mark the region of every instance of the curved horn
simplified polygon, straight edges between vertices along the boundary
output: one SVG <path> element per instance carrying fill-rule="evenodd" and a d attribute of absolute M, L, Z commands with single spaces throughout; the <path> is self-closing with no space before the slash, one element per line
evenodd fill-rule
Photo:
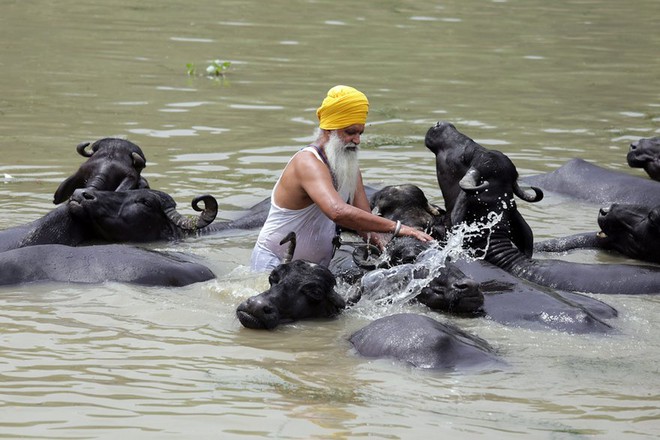
<path fill-rule="evenodd" d="M 81 143 L 76 146 L 76 150 L 78 154 L 84 157 L 91 157 L 93 154 L 93 152 L 89 151 L 86 150 L 86 147 L 90 145 L 90 142 L 85 142 Z"/>
<path fill-rule="evenodd" d="M 475 192 L 483 190 L 489 187 L 489 182 L 485 181 L 481 184 L 477 184 L 480 178 L 480 174 L 475 168 L 470 168 L 466 173 L 464 177 L 459 181 L 459 185 L 461 189 L 467 192 Z"/>
<path fill-rule="evenodd" d="M 517 181 L 513 185 L 513 190 L 514 194 L 523 200 L 530 202 L 537 202 L 543 199 L 544 194 L 540 188 L 534 187 L 530 187 L 534 192 L 534 194 L 530 194 L 523 191 L 519 185 Z"/>
<path fill-rule="evenodd" d="M 207 226 L 214 221 L 218 212 L 218 205 L 217 201 L 213 196 L 209 195 L 202 195 L 195 197 L 192 201 L 192 208 L 196 211 L 201 213 L 197 221 L 197 228 L 203 228 Z M 204 208 L 199 208 L 199 203 L 200 201 L 204 203 Z"/>
<path fill-rule="evenodd" d="M 371 244 L 366 244 L 362 245 L 355 246 L 352 256 L 353 260 L 357 266 L 363 269 L 372 270 L 377 268 L 379 263 L 378 259 L 382 254 L 381 250 L 377 247 Z"/>
<path fill-rule="evenodd" d="M 185 216 L 177 212 L 175 206 L 165 209 L 166 216 L 178 227 L 187 231 L 194 231 L 208 226 L 216 217 L 218 209 L 218 205 L 216 199 L 210 195 L 204 195 L 193 198 L 192 206 L 195 211 L 202 211 L 202 214 L 198 218 Z M 199 202 L 204 201 L 204 207 L 203 209 L 199 207 Z"/>
<path fill-rule="evenodd" d="M 293 258 L 293 255 L 295 251 L 296 243 L 296 236 L 295 232 L 291 231 L 280 241 L 280 246 L 288 242 L 290 243 L 286 253 L 283 259 L 282 264 L 291 262 Z"/>
<path fill-rule="evenodd" d="M 135 152 L 132 152 L 131 154 L 133 161 L 133 165 L 136 170 L 140 170 L 144 169 L 146 165 L 146 161 L 142 156 Z"/>

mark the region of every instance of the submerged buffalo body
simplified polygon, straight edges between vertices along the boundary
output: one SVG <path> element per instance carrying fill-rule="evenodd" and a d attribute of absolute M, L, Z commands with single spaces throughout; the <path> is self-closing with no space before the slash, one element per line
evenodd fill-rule
<path fill-rule="evenodd" d="M 608 206 L 614 203 L 644 205 L 650 207 L 660 205 L 660 182 L 653 181 L 645 178 L 607 169 L 593 164 L 582 159 L 574 158 L 556 170 L 549 173 L 525 177 L 523 181 L 529 184 L 537 186 L 547 191 L 582 200 L 603 206 Z"/>
<path fill-rule="evenodd" d="M 490 345 L 484 340 L 466 332 L 453 325 L 442 323 L 424 315 L 403 313 L 378 319 L 352 334 L 349 339 L 358 354 L 370 358 L 380 358 L 391 359 L 408 364 L 416 368 L 453 371 L 477 368 L 502 368 L 505 364 Z"/>
<path fill-rule="evenodd" d="M 635 142 L 631 143 L 629 151 L 627 155 L 627 162 L 630 167 L 637 168 L 642 168 L 646 171 L 650 178 L 656 181 L 660 181 L 660 137 L 656 137 L 652 138 L 641 139 Z"/>
<path fill-rule="evenodd" d="M 120 282 L 153 286 L 183 286 L 211 279 L 215 277 L 210 269 L 180 254 L 157 252 L 124 245 L 105 245 L 76 247 L 54 244 L 25 247 L 0 253 L 0 285 L 8 285 L 21 283 L 50 281 L 54 282 L 89 283 Z"/>
<path fill-rule="evenodd" d="M 54 203 L 58 204 L 67 200 L 77 188 L 87 188 L 111 191 L 122 191 L 140 188 L 149 188 L 148 182 L 141 175 L 141 171 L 146 167 L 146 159 L 140 147 L 133 143 L 126 140 L 114 138 L 105 138 L 95 141 L 88 150 L 89 143 L 82 143 L 77 146 L 77 151 L 81 156 L 89 158 L 79 168 L 76 173 L 64 180 L 57 189 L 54 195 Z"/>

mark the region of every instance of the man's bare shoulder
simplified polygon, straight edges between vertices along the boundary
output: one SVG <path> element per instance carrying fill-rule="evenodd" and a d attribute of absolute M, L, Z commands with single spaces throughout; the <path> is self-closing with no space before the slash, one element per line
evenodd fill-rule
<path fill-rule="evenodd" d="M 291 159 L 290 164 L 292 168 L 297 174 L 301 174 L 305 175 L 311 173 L 316 173 L 327 168 L 316 156 L 313 152 L 309 151 L 301 150 Z"/>

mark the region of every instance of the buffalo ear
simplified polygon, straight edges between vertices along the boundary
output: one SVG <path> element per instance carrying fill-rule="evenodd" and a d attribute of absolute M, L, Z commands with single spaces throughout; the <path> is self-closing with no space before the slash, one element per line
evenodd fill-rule
<path fill-rule="evenodd" d="M 530 226 L 524 219 L 517 209 L 513 213 L 510 222 L 512 238 L 513 243 L 527 256 L 531 258 L 533 250 L 533 232 Z"/>
<path fill-rule="evenodd" d="M 135 177 L 131 176 L 127 176 L 118 186 L 115 190 L 116 191 L 125 191 L 134 189 L 138 188 L 138 184 L 139 182 Z"/>
<path fill-rule="evenodd" d="M 343 310 L 346 306 L 346 300 L 333 289 L 329 298 L 330 298 L 331 303 L 339 310 Z"/>
<path fill-rule="evenodd" d="M 140 176 L 140 177 L 137 188 L 140 189 L 148 189 L 150 188 L 148 182 L 144 177 Z"/>
<path fill-rule="evenodd" d="M 84 179 L 77 172 L 63 181 L 58 187 L 54 194 L 53 204 L 59 204 L 67 200 L 73 193 L 75 189 L 79 188 L 84 187 Z"/>

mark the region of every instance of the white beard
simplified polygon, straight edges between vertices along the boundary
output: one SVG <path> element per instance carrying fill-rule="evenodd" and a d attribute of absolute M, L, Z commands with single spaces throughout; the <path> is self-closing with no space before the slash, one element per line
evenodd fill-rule
<path fill-rule="evenodd" d="M 339 138 L 336 132 L 332 132 L 328 141 L 325 146 L 325 153 L 328 160 L 328 164 L 334 176 L 338 192 L 342 198 L 352 204 L 357 185 L 359 173 L 358 153 L 359 147 L 355 144 L 351 143 L 345 144 Z"/>

